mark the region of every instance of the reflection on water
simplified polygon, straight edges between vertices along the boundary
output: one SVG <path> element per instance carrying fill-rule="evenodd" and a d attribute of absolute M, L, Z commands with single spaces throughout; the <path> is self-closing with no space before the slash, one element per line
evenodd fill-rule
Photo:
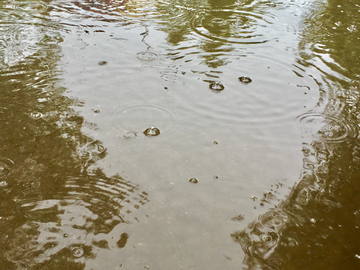
<path fill-rule="evenodd" d="M 359 84 L 359 4 L 355 1 L 256 1 L 177 0 L 153 1 L 91 0 L 21 1 L 8 0 L 0 2 L 0 90 L 0 126 L 2 130 L 0 156 L 0 269 L 237 269 L 243 266 L 252 269 L 358 269 L 360 254 L 358 250 L 360 169 L 359 128 L 360 103 Z M 285 199 L 271 189 L 258 203 L 257 196 L 268 186 L 283 181 L 292 190 Z M 302 139 L 302 153 L 296 143 Z M 300 180 L 296 175 L 302 165 Z"/>
<path fill-rule="evenodd" d="M 56 65 L 61 55 L 59 44 L 62 39 L 58 29 L 52 29 L 53 24 L 48 18 L 49 8 L 45 2 L 29 1 L 24 2 L 3 1 L 0 8 L 2 23 L 2 41 L 0 49 L 3 61 L 0 76 L 1 95 L 0 100 L 0 124 L 2 132 L 0 158 L 0 224 L 1 232 L 0 269 L 84 269 L 86 260 L 96 257 L 99 250 L 123 248 L 129 236 L 119 228 L 119 224 L 138 222 L 136 211 L 147 202 L 147 193 L 140 190 L 137 186 L 117 175 L 108 178 L 95 164 L 106 156 L 107 151 L 102 142 L 83 135 L 81 131 L 82 127 L 90 124 L 76 112 L 76 106 L 84 106 L 81 102 L 65 97 L 63 88 L 58 77 L 60 72 Z"/>
<path fill-rule="evenodd" d="M 317 3 L 317 9 L 312 10 L 304 23 L 304 36 L 300 44 L 302 58 L 297 61 L 308 71 L 315 67 L 314 75 L 322 92 L 316 111 L 300 115 L 295 120 L 303 138 L 303 168 L 299 182 L 293 188 L 287 198 L 249 224 L 246 229 L 232 233 L 232 238 L 241 245 L 246 255 L 244 263 L 251 269 L 358 269 L 360 265 L 359 257 L 359 188 L 360 167 L 359 136 L 359 119 L 360 91 L 358 61 L 360 39 L 357 31 L 359 20 L 358 4 L 351 0 L 346 3 L 338 1 L 329 1 L 329 3 Z"/>

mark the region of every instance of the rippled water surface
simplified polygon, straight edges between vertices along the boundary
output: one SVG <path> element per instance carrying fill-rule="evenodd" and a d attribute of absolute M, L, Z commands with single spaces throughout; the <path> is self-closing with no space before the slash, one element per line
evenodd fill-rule
<path fill-rule="evenodd" d="M 2 132 L 0 154 L 0 269 L 327 269 L 360 269 L 360 148 L 359 135 L 360 107 L 360 4 L 357 0 L 287 0 L 283 1 L 229 0 L 147 0 L 49 0 L 5 0 L 0 2 L 0 125 Z"/>

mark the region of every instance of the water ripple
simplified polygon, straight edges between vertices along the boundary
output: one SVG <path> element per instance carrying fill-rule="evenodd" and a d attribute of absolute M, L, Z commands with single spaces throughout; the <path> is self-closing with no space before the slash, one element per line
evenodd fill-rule
<path fill-rule="evenodd" d="M 340 142 L 345 140 L 348 138 L 356 138 L 358 134 L 358 130 L 356 125 L 349 120 L 334 116 L 326 115 L 318 113 L 306 113 L 301 115 L 296 118 L 296 124 L 299 131 L 304 135 L 315 137 L 318 139 L 330 142 Z"/>
<path fill-rule="evenodd" d="M 161 105 L 153 104 L 130 104 L 120 107 L 117 111 L 112 117 L 112 122 L 114 130 L 120 131 L 122 136 L 127 135 L 131 133 L 135 134 L 139 134 L 143 133 L 146 129 L 153 126 L 160 130 L 162 134 L 172 129 L 174 122 L 177 117 L 175 112 L 169 108 Z"/>

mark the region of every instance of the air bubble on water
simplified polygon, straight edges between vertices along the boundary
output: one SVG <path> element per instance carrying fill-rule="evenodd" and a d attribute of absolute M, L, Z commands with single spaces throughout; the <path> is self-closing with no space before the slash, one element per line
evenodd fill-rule
<path fill-rule="evenodd" d="M 214 91 L 218 91 L 217 92 L 221 91 L 225 88 L 223 84 L 220 82 L 212 82 L 211 84 L 210 82 L 209 88 Z"/>
<path fill-rule="evenodd" d="M 190 178 L 189 181 L 190 182 L 195 184 L 199 182 L 198 181 L 196 178 Z"/>
<path fill-rule="evenodd" d="M 253 81 L 252 80 L 250 77 L 246 76 L 242 76 L 238 78 L 240 82 L 245 83 L 243 84 L 247 84 Z"/>
<path fill-rule="evenodd" d="M 150 127 L 146 129 L 143 133 L 147 136 L 156 136 L 160 135 L 160 130 L 158 128 L 154 127 Z"/>
<path fill-rule="evenodd" d="M 84 250 L 80 247 L 72 247 L 71 249 L 71 253 L 74 257 L 79 258 L 83 256 L 84 252 Z"/>

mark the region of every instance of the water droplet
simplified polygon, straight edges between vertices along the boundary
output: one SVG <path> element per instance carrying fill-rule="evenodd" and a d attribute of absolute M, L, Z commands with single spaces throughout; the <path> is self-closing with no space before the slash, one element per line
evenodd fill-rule
<path fill-rule="evenodd" d="M 253 81 L 252 80 L 250 77 L 246 76 L 242 76 L 238 78 L 240 82 L 245 83 L 243 84 L 247 84 Z"/>
<path fill-rule="evenodd" d="M 209 88 L 214 91 L 221 91 L 225 88 L 223 84 L 220 82 L 212 82 L 211 84 L 210 82 Z"/>
<path fill-rule="evenodd" d="M 109 62 L 105 61 L 99 61 L 98 64 L 101 65 L 105 65 Z"/>
<path fill-rule="evenodd" d="M 196 178 L 190 178 L 189 181 L 190 182 L 195 184 L 199 182 L 198 181 Z"/>
<path fill-rule="evenodd" d="M 143 133 L 147 136 L 156 136 L 160 135 L 160 130 L 158 128 L 154 127 L 150 127 L 146 129 Z"/>
<path fill-rule="evenodd" d="M 83 256 L 84 252 L 84 250 L 80 247 L 72 247 L 71 249 L 71 253 L 74 257 L 79 258 Z"/>
<path fill-rule="evenodd" d="M 143 61 L 152 61 L 154 60 L 159 56 L 155 53 L 147 51 L 144 51 L 146 52 L 140 52 L 137 54 L 137 58 Z"/>

